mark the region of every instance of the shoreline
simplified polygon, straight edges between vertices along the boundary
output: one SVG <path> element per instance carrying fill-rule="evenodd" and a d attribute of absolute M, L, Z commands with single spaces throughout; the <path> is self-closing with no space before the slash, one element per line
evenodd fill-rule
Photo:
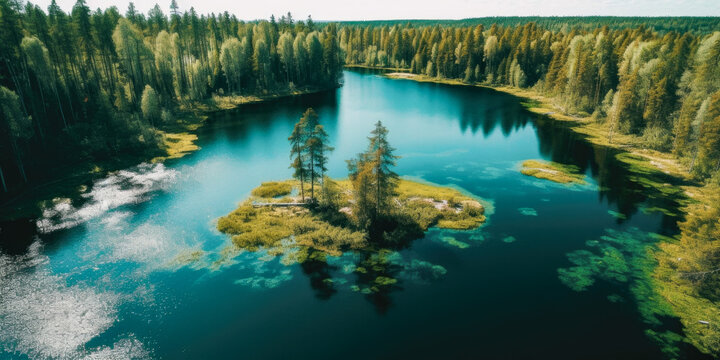
<path fill-rule="evenodd" d="M 410 73 L 408 72 L 412 69 L 408 68 L 403 68 L 385 67 L 381 67 L 359 64 L 348 64 L 344 65 L 345 70 L 346 69 L 356 69 L 379 70 L 387 71 L 400 72 L 405 72 Z"/>
<path fill-rule="evenodd" d="M 507 86 L 494 86 L 476 83 L 466 83 L 456 79 L 444 79 L 409 73 L 392 72 L 383 75 L 384 77 L 395 80 L 405 80 L 457 86 L 477 87 L 497 91 L 530 101 L 523 104 L 528 111 L 561 122 L 575 132 L 584 136 L 586 140 L 593 144 L 607 147 L 644 158 L 648 165 L 661 172 L 682 181 L 694 181 L 686 166 L 680 163 L 674 155 L 650 149 L 641 148 L 635 145 L 639 139 L 639 136 L 615 133 L 612 136 L 612 142 L 608 141 L 608 127 L 604 124 L 595 123 L 589 116 L 581 117 L 567 114 L 552 102 L 552 100 L 530 89 L 524 89 Z M 688 197 L 693 198 L 696 193 L 685 191 Z M 375 68 L 379 70 L 389 70 L 384 68 Z M 697 188 L 697 184 L 691 188 Z"/>
<path fill-rule="evenodd" d="M 210 115 L 218 112 L 236 109 L 244 105 L 265 103 L 292 97 L 315 94 L 337 89 L 339 86 L 324 88 L 308 88 L 280 91 L 266 94 L 213 96 L 206 100 L 179 105 L 176 123 L 155 129 L 163 138 L 165 149 L 150 149 L 142 154 L 121 156 L 116 158 L 95 163 L 80 163 L 59 169 L 47 180 L 28 187 L 0 203 L 0 224 L 25 219 L 30 219 L 40 216 L 42 211 L 38 205 L 39 202 L 50 200 L 56 197 L 76 198 L 79 194 L 79 188 L 112 172 L 145 162 L 156 163 L 179 158 L 201 149 L 196 145 L 197 137 L 196 131 L 203 127 Z"/>

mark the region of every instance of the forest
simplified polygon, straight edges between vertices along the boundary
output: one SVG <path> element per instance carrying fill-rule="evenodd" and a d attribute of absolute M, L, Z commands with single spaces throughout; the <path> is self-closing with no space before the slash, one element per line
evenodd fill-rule
<path fill-rule="evenodd" d="M 146 15 L 139 13 L 131 2 L 124 15 L 115 7 L 92 10 L 81 0 L 66 14 L 54 1 L 46 11 L 30 3 L 23 5 L 15 0 L 0 0 L 0 103 L 2 107 L 0 127 L 0 199 L 8 197 L 34 183 L 51 180 L 66 168 L 85 163 L 96 164 L 122 157 L 137 158 L 162 152 L 163 143 L 161 129 L 177 125 L 198 102 L 222 95 L 256 95 L 310 91 L 337 87 L 342 76 L 336 25 L 316 26 L 311 19 L 295 22 L 290 13 L 277 20 L 244 22 L 227 13 L 202 15 L 191 9 L 181 13 L 173 0 L 171 14 L 165 15 L 157 6 Z"/>
<path fill-rule="evenodd" d="M 493 26 L 455 27 L 429 26 L 415 27 L 410 23 L 405 25 L 383 26 L 347 26 L 340 29 L 339 40 L 347 64 L 352 64 L 400 69 L 435 78 L 458 79 L 464 82 L 533 89 L 550 97 L 567 113 L 583 117 L 591 115 L 595 121 L 610 124 L 611 133 L 634 134 L 640 136 L 644 146 L 661 151 L 672 152 L 686 161 L 692 173 L 702 180 L 717 175 L 720 164 L 720 32 L 704 34 L 669 32 L 662 34 L 644 26 L 612 30 L 607 26 L 588 30 L 552 31 L 533 23 L 512 27 Z"/>
<path fill-rule="evenodd" d="M 487 28 L 494 24 L 505 27 L 512 27 L 521 26 L 531 22 L 549 30 L 567 32 L 574 28 L 589 30 L 606 26 L 612 29 L 634 28 L 644 26 L 659 32 L 690 32 L 702 34 L 720 30 L 720 22 L 714 17 L 627 17 L 605 16 L 564 16 L 560 17 L 552 16 L 504 16 L 502 17 L 483 17 L 454 20 L 380 20 L 358 21 L 345 21 L 342 25 L 367 26 L 393 26 L 401 23 L 410 24 L 417 27 L 441 25 L 441 26 L 464 27 L 482 25 Z"/>

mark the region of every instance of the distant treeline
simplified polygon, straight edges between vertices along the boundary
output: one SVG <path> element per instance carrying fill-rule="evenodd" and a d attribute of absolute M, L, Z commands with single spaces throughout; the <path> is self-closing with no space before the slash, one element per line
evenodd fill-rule
<path fill-rule="evenodd" d="M 605 26 L 611 29 L 619 29 L 645 27 L 661 33 L 670 32 L 689 32 L 704 34 L 720 30 L 720 18 L 716 17 L 629 17 L 595 16 L 550 17 L 530 16 L 523 17 L 485 17 L 456 20 L 388 20 L 366 21 L 346 21 L 341 23 L 342 25 L 359 26 L 392 26 L 400 24 L 411 24 L 417 27 L 440 25 L 442 26 L 463 27 L 482 25 L 488 27 L 495 25 L 506 27 L 512 27 L 521 26 L 531 22 L 549 30 L 569 32 L 573 29 L 592 30 Z"/>
<path fill-rule="evenodd" d="M 533 22 L 513 27 L 479 25 L 467 27 L 441 26 L 416 26 L 411 23 L 391 26 L 358 25 L 341 27 L 339 37 L 346 63 L 382 67 L 405 68 L 414 73 L 438 78 L 459 79 L 465 82 L 531 88 L 552 98 L 565 112 L 587 116 L 592 114 L 594 121 L 608 123 L 610 142 L 614 133 L 626 133 L 639 135 L 644 146 L 663 151 L 672 151 L 687 162 L 692 172 L 700 178 L 708 178 L 718 174 L 720 166 L 720 31 L 705 35 L 673 32 L 660 34 L 645 26 L 615 30 L 605 26 L 589 30 L 551 31 Z"/>
<path fill-rule="evenodd" d="M 66 13 L 53 1 L 46 11 L 29 3 L 22 5 L 18 0 L 0 0 L 0 199 L 47 174 L 50 168 L 60 168 L 68 164 L 95 163 L 118 157 L 158 152 L 162 145 L 156 128 L 174 123 L 179 107 L 209 98 L 214 94 L 260 94 L 299 89 L 323 89 L 337 86 L 342 74 L 342 61 L 337 39 L 337 27 L 331 24 L 317 27 L 309 17 L 307 21 L 294 21 L 290 15 L 268 21 L 244 22 L 229 14 L 200 15 L 193 9 L 180 13 L 174 0 L 168 17 L 157 6 L 146 15 L 139 13 L 131 2 L 123 16 L 116 7 L 92 11 L 83 0 L 78 0 L 70 13 Z"/>

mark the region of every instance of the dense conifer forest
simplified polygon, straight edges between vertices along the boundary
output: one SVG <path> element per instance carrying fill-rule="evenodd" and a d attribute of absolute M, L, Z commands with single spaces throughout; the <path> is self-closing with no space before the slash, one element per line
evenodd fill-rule
<path fill-rule="evenodd" d="M 342 22 L 346 25 L 379 26 L 393 26 L 399 24 L 411 24 L 418 27 L 436 25 L 458 27 L 465 27 L 481 25 L 488 27 L 495 25 L 506 27 L 512 27 L 521 26 L 531 22 L 549 30 L 567 32 L 574 28 L 589 30 L 606 26 L 612 29 L 618 29 L 644 27 L 651 28 L 655 31 L 664 33 L 669 31 L 678 32 L 708 33 L 720 30 L 720 23 L 716 17 L 627 17 L 605 16 L 569 16 L 565 17 L 543 16 L 510 16 L 506 17 L 484 17 L 455 20 L 386 20 L 352 21 Z"/>
<path fill-rule="evenodd" d="M 289 13 L 278 20 L 244 22 L 229 14 L 199 14 L 193 9 L 181 12 L 173 0 L 171 14 L 165 15 L 157 6 L 146 15 L 137 12 L 132 2 L 123 15 L 115 8 L 91 10 L 83 0 L 77 2 L 70 13 L 66 13 L 54 2 L 45 10 L 31 4 L 10 0 L 0 0 L 0 102 L 2 106 L 0 131 L 0 198 L 31 183 L 45 181 L 50 170 L 84 162 L 91 163 L 136 155 L 160 153 L 163 143 L 157 129 L 174 125 L 183 115 L 181 109 L 193 109 L 192 104 L 219 95 L 255 95 L 337 87 L 342 70 L 335 25 L 316 26 L 310 17 L 305 21 L 294 21 Z"/>

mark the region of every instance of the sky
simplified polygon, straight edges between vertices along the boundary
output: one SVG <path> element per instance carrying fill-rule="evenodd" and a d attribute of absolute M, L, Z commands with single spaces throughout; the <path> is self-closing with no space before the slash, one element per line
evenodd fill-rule
<path fill-rule="evenodd" d="M 567 16 L 584 15 L 637 16 L 720 16 L 720 0 L 431 0 L 351 0 L 176 0 L 181 11 L 194 7 L 198 13 L 220 13 L 226 11 L 234 14 L 241 20 L 267 19 L 274 13 L 277 17 L 290 11 L 295 19 L 304 19 L 310 14 L 316 20 L 372 20 L 395 19 L 457 19 L 492 16 Z M 115 6 L 124 13 L 130 0 L 85 0 L 92 9 Z M 135 0 L 136 8 L 145 13 L 157 3 L 167 15 L 169 11 L 170 0 L 153 1 Z M 55 0 L 66 11 L 71 9 L 76 0 Z M 46 9 L 51 0 L 33 0 L 32 2 Z"/>

